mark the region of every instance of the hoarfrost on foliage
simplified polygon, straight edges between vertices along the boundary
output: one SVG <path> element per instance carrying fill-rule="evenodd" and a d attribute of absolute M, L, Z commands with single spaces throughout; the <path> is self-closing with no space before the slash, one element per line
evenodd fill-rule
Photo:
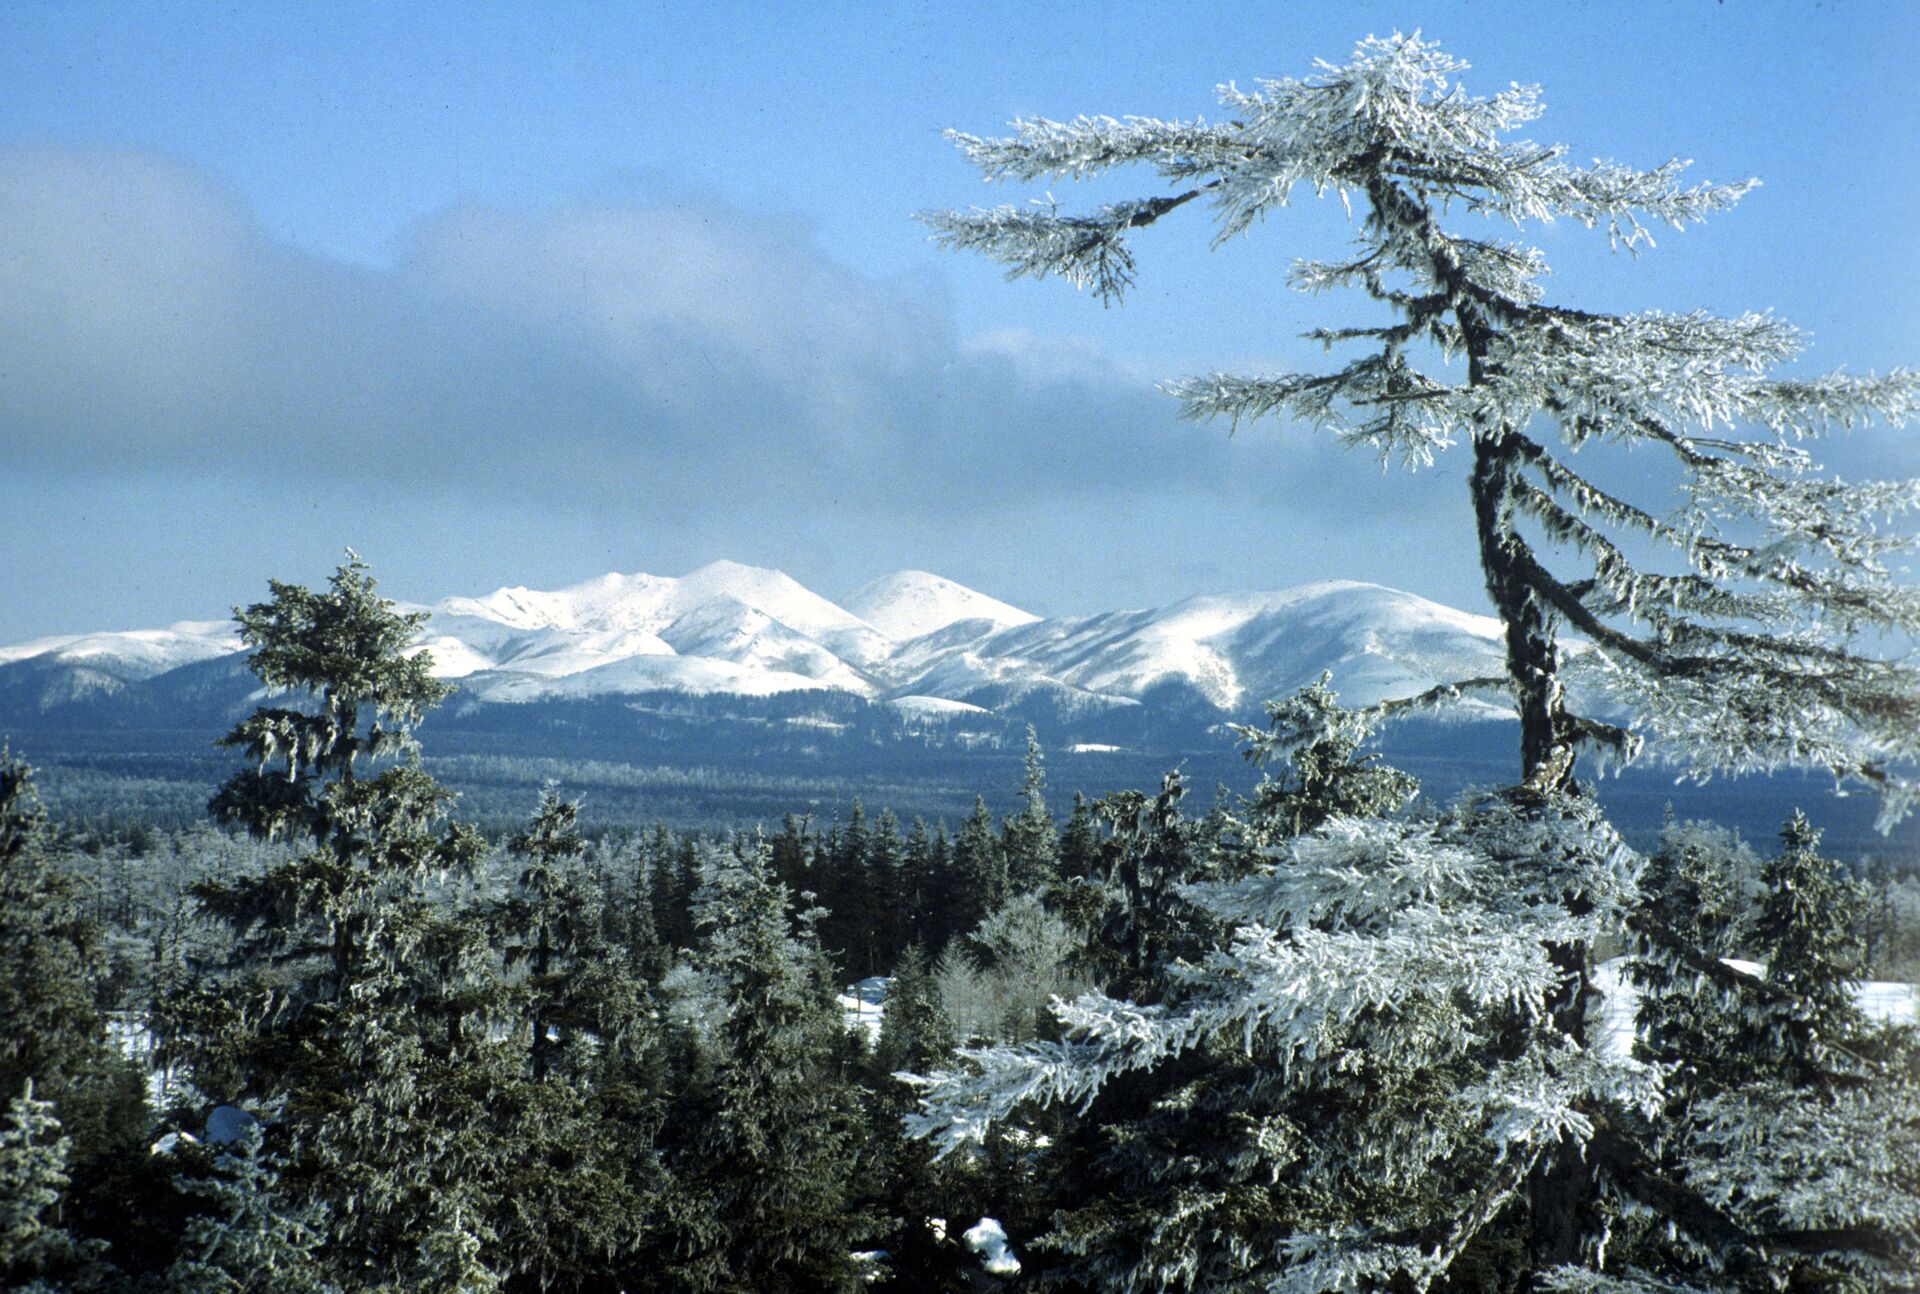
<path fill-rule="evenodd" d="M 1459 211 L 1521 225 L 1570 218 L 1633 254 L 1652 247 L 1654 226 L 1685 227 L 1734 205 L 1754 182 L 1685 185 L 1681 160 L 1641 169 L 1606 161 L 1572 164 L 1563 148 L 1511 137 L 1542 111 L 1535 86 L 1473 97 L 1456 80 L 1466 65 L 1416 35 L 1362 40 L 1345 65 L 1320 64 L 1314 76 L 1219 88 L 1223 121 L 1094 116 L 1017 120 L 1006 138 L 948 134 L 988 180 L 1082 179 L 1143 166 L 1172 191 L 1068 214 L 1052 201 L 926 215 L 936 242 L 999 259 L 1011 277 L 1060 276 L 1114 304 L 1136 279 L 1130 235 L 1190 204 L 1212 205 L 1216 244 L 1248 231 L 1304 188 L 1338 197 L 1354 218 L 1356 246 L 1346 258 L 1297 261 L 1292 285 L 1310 293 L 1350 288 L 1384 309 L 1386 321 L 1317 328 L 1308 336 L 1342 358 L 1324 371 L 1202 374 L 1165 384 L 1192 419 L 1285 418 L 1418 469 L 1460 444 L 1472 447 L 1476 523 L 1497 610 L 1526 641 L 1510 672 L 1514 699 L 1535 721 L 1527 768 L 1562 786 L 1577 752 L 1628 761 L 1646 748 L 1693 775 L 1813 766 L 1876 791 L 1888 826 L 1920 797 L 1905 771 L 1920 755 L 1920 677 L 1885 646 L 1920 634 L 1920 596 L 1893 559 L 1914 549 L 1920 480 L 1845 482 L 1821 475 L 1808 443 L 1875 420 L 1898 427 L 1920 414 L 1920 372 L 1778 377 L 1804 346 L 1798 330 L 1767 313 L 1593 312 L 1545 302 L 1546 259 L 1536 248 L 1442 225 Z M 1574 452 L 1593 445 L 1651 448 L 1682 506 L 1665 515 L 1605 488 L 1575 466 Z M 1601 700 L 1633 716 L 1630 729 L 1568 708 L 1562 668 L 1583 668 Z M 1558 651 L 1556 625 L 1585 641 L 1584 653 Z"/>

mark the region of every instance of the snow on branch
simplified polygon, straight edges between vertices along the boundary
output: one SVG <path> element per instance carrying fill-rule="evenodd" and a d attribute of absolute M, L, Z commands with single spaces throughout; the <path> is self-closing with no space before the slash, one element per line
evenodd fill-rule
<path fill-rule="evenodd" d="M 1537 1274 L 1540 1288 L 1553 1294 L 1734 1294 L 1738 1287 L 1730 1284 L 1675 1283 L 1629 1268 L 1616 1272 L 1602 1272 L 1589 1268 L 1568 1266 Z"/>
<path fill-rule="evenodd" d="M 1390 349 L 1361 359 L 1334 373 L 1257 377 L 1218 373 L 1166 383 L 1160 388 L 1180 401 L 1182 417 L 1199 420 L 1225 416 L 1236 429 L 1241 422 L 1284 414 L 1335 433 L 1350 444 L 1365 444 L 1376 450 L 1383 462 L 1396 455 L 1407 467 L 1430 467 L 1437 454 L 1452 445 L 1469 420 L 1458 390 L 1422 375 Z"/>
<path fill-rule="evenodd" d="M 1755 181 L 1682 187 L 1678 178 L 1689 163 L 1674 159 L 1647 171 L 1599 160 L 1584 168 L 1568 167 L 1542 157 L 1531 149 L 1500 149 L 1497 164 L 1468 186 L 1441 184 L 1440 189 L 1465 199 L 1470 209 L 1520 222 L 1568 217 L 1587 227 L 1605 227 L 1610 247 L 1635 252 L 1655 246 L 1642 215 L 1678 230 L 1730 207 L 1759 183 Z"/>
<path fill-rule="evenodd" d="M 1706 429 L 1753 423 L 1775 438 L 1801 438 L 1852 428 L 1874 419 L 1901 426 L 1920 410 L 1920 373 L 1898 368 L 1883 376 L 1834 374 L 1807 380 L 1782 381 L 1766 377 L 1767 369 L 1798 353 L 1799 332 L 1765 314 L 1723 319 L 1700 312 L 1682 315 L 1655 312 L 1617 317 L 1514 307 L 1523 317 L 1503 335 L 1497 389 L 1505 410 L 1516 422 L 1550 403 L 1574 443 L 1597 436 L 1633 438 L 1654 434 L 1647 421 Z"/>
<path fill-rule="evenodd" d="M 1062 216 L 1051 202 L 1037 203 L 1025 209 L 1007 206 L 961 212 L 940 211 L 921 213 L 917 218 L 934 230 L 933 240 L 943 247 L 980 252 L 1008 266 L 1007 278 L 1059 276 L 1081 289 L 1090 287 L 1105 304 L 1117 303 L 1134 280 L 1134 259 L 1124 240 L 1126 231 L 1149 224 L 1197 195 L 1197 190 L 1173 197 L 1148 199 L 1106 206 L 1088 216 Z"/>
<path fill-rule="evenodd" d="M 1235 127 L 1137 117 L 1079 116 L 1065 123 L 1042 118 L 1014 120 L 1012 137 L 988 139 L 953 130 L 942 132 L 988 180 L 1031 181 L 1050 178 L 1085 179 L 1123 165 L 1146 162 L 1168 179 L 1185 180 L 1215 172 L 1246 157 L 1247 149 Z"/>
<path fill-rule="evenodd" d="M 1707 1101 L 1690 1150 L 1689 1180 L 1715 1206 L 1754 1217 L 1754 1229 L 1823 1230 L 1845 1228 L 1880 1237 L 1904 1237 L 1908 1250 L 1920 1249 L 1920 1114 L 1911 1083 L 1894 1082 L 1840 1091 L 1810 1100 L 1802 1093 L 1763 1086 L 1731 1091 Z"/>
<path fill-rule="evenodd" d="M 1283 1247 L 1284 1271 L 1264 1287 L 1275 1294 L 1323 1294 L 1327 1291 L 1357 1290 L 1384 1287 L 1396 1277 L 1404 1276 L 1422 1290 L 1445 1272 L 1441 1253 L 1405 1243 L 1392 1243 L 1357 1232 L 1318 1235 L 1304 1232 L 1291 1236 Z"/>

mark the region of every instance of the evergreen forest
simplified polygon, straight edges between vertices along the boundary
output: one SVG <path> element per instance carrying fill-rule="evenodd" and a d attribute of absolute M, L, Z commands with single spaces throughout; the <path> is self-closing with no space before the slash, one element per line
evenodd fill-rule
<path fill-rule="evenodd" d="M 26 762 L 9 754 L 0 786 L 0 955 L 5 957 L 4 1273 L 10 1288 L 57 1290 L 695 1290 L 1240 1288 L 1330 1203 L 1280 1170 L 1341 1121 L 1407 1117 L 1423 1137 L 1451 1134 L 1435 1084 L 1473 1084 L 1490 1035 L 1437 1071 L 1342 1046 L 1361 1067 L 1296 1087 L 1230 1036 L 1126 1076 L 1078 1102 L 1020 1100 L 976 1134 L 922 1101 L 932 1077 L 1047 1055 L 1067 1074 L 1076 1004 L 1124 999 L 1163 1014 L 1236 936 L 1224 894 L 1271 894 L 1276 853 L 1350 893 L 1308 919 L 1326 938 L 1384 915 L 1355 870 L 1356 822 L 1387 820 L 1397 840 L 1454 840 L 1512 812 L 1492 803 L 1406 816 L 1418 784 L 1369 753 L 1370 726 L 1322 683 L 1273 708 L 1270 728 L 1241 734 L 1263 774 L 1252 796 L 1206 799 L 1173 770 L 1156 787 L 1051 805 L 1042 749 L 1029 745 L 1015 813 L 931 824 L 853 802 L 829 821 L 789 814 L 775 829 L 584 834 L 563 787 L 542 791 L 517 830 L 484 839 L 422 766 L 412 727 L 446 689 L 402 651 L 414 627 L 352 562 L 321 593 L 286 585 L 245 613 L 261 675 L 309 703 L 263 708 L 228 736 L 248 762 L 212 795 L 207 826 L 100 833 L 48 821 Z M 1720 1111 L 1764 1077 L 1799 1117 L 1848 1100 L 1860 1068 L 1920 1076 L 1914 1034 L 1862 1016 L 1848 990 L 1859 979 L 1920 979 L 1920 878 L 1855 875 L 1820 856 L 1817 833 L 1797 814 L 1762 848 L 1707 824 L 1674 822 L 1635 871 L 1641 927 L 1611 947 L 1639 988 L 1632 1054 L 1672 1071 L 1637 1110 L 1662 1157 L 1633 1167 L 1683 1178 L 1698 1139 L 1732 1135 Z M 1904 1225 L 1790 1227 L 1792 1203 L 1670 1184 L 1773 1280 L 1875 1281 L 1907 1253 Z M 1529 1266 L 1509 1197 L 1431 1280 L 1434 1289 L 1520 1288 Z M 1603 1195 L 1613 1254 L 1652 1263 L 1673 1243 L 1667 1217 L 1627 1207 Z M 1466 1028 L 1466 1019 L 1418 1020 L 1385 990 L 1345 1029 Z M 1911 1159 L 1822 1169 L 1911 1201 Z M 1526 1012 L 1507 1000 L 1485 1007 L 1505 1031 L 1525 1028 Z M 1453 859 L 1419 884 L 1439 893 L 1465 883 Z M 1434 1193 L 1419 1208 L 1445 1218 L 1459 1201 Z M 1766 981 L 1706 956 L 1769 965 Z"/>
<path fill-rule="evenodd" d="M 1022 119 L 1007 138 L 948 135 L 988 180 L 1054 183 L 1141 172 L 1166 191 L 1070 213 L 1047 200 L 923 216 L 939 243 L 1118 302 L 1134 287 L 1140 230 L 1210 209 L 1216 242 L 1283 225 L 1295 190 L 1345 202 L 1355 241 L 1344 260 L 1298 262 L 1296 285 L 1331 299 L 1326 372 L 1198 375 L 1168 388 L 1192 419 L 1287 419 L 1413 468 L 1464 458 L 1464 507 L 1503 640 L 1506 670 L 1353 709 L 1322 676 L 1221 738 L 1259 779 L 1235 794 L 1175 768 L 1098 796 L 1050 787 L 1048 750 L 1030 732 L 1017 778 L 904 813 L 864 796 L 730 827 L 585 828 L 578 790 L 555 780 L 477 822 L 426 760 L 422 721 L 454 691 L 417 647 L 429 614 L 397 607 L 352 553 L 322 588 L 280 582 L 235 615 L 261 703 L 227 732 L 202 822 L 54 819 L 22 749 L 0 758 L 0 1287 L 48 1294 L 964 1290 L 1703 1294 L 1920 1288 L 1920 876 L 1894 865 L 1837 862 L 1802 804 L 1779 802 L 1766 835 L 1676 818 L 1637 848 L 1605 816 L 1592 788 L 1613 766 L 1656 758 L 1695 776 L 1800 768 L 1871 799 L 1889 830 L 1920 800 L 1920 673 L 1886 645 L 1920 631 L 1920 591 L 1902 580 L 1920 484 L 1826 478 L 1805 444 L 1874 419 L 1898 425 L 1920 409 L 1920 375 L 1779 375 L 1800 342 L 1772 315 L 1607 314 L 1550 302 L 1543 255 L 1488 231 L 1563 220 L 1632 250 L 1731 207 L 1750 185 L 1685 185 L 1679 162 L 1639 171 L 1511 137 L 1541 111 L 1532 87 L 1469 96 L 1439 46 L 1396 34 L 1303 78 L 1224 88 L 1219 120 Z M 1497 787 L 1434 797 L 1381 750 L 1382 729 L 1474 696 L 1511 707 L 1518 744 Z M 1609 471 L 1631 445 L 1668 475 Z"/>

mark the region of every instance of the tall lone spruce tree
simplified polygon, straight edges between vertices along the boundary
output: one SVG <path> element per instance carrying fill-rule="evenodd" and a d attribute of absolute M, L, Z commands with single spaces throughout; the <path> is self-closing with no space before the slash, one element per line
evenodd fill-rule
<path fill-rule="evenodd" d="M 1883 523 L 1920 503 L 1920 481 L 1843 483 L 1819 476 L 1801 440 L 1878 417 L 1897 423 L 1914 414 L 1920 374 L 1774 379 L 1768 370 L 1799 352 L 1799 334 L 1770 315 L 1600 314 L 1545 303 L 1539 251 L 1448 227 L 1448 215 L 1603 226 L 1611 243 L 1634 251 L 1652 244 L 1648 224 L 1687 225 L 1732 205 L 1752 184 L 1681 186 L 1679 160 L 1644 171 L 1614 164 L 1567 165 L 1562 149 L 1507 138 L 1542 111 L 1535 86 L 1476 99 L 1452 81 L 1465 66 L 1416 36 L 1363 40 L 1348 64 L 1248 92 L 1221 88 L 1229 121 L 1088 118 L 1018 121 L 1009 139 L 948 134 L 989 180 L 1084 179 L 1133 164 L 1155 171 L 1174 191 L 1068 216 L 1047 205 L 926 214 L 941 244 L 988 254 L 1018 276 L 1058 276 L 1116 303 L 1135 278 L 1127 235 L 1195 202 L 1212 203 L 1220 245 L 1286 204 L 1298 186 L 1335 193 L 1356 213 L 1357 247 L 1346 260 L 1295 262 L 1292 281 L 1307 293 L 1354 287 L 1385 310 L 1387 321 L 1315 330 L 1327 348 L 1359 347 L 1357 357 L 1329 372 L 1250 376 L 1216 373 L 1169 384 L 1190 418 L 1286 416 L 1420 466 L 1461 440 L 1472 457 L 1470 501 L 1488 593 L 1506 627 L 1507 679 L 1521 719 L 1523 779 L 1543 792 L 1569 787 L 1582 748 L 1631 756 L 1644 732 L 1697 771 L 1813 766 L 1879 786 L 1896 816 L 1915 792 L 1887 766 L 1920 752 L 1920 683 L 1913 672 L 1857 649 L 1859 635 L 1920 631 L 1920 589 L 1897 584 L 1884 559 L 1911 543 Z M 1562 450 L 1649 445 L 1671 459 L 1686 506 L 1670 517 L 1606 491 Z M 1626 731 L 1569 707 L 1562 624 L 1586 638 L 1596 681 L 1634 705 L 1636 730 Z"/>
<path fill-rule="evenodd" d="M 1357 288 L 1389 317 L 1310 334 L 1356 357 L 1327 373 L 1191 378 L 1169 386 L 1190 418 L 1288 416 L 1419 467 L 1460 441 L 1471 456 L 1469 502 L 1488 594 L 1507 631 L 1505 677 L 1452 680 L 1418 701 L 1502 689 L 1520 716 L 1519 784 L 1430 823 L 1391 823 L 1309 794 L 1294 806 L 1307 835 L 1273 832 L 1247 878 L 1186 887 L 1184 897 L 1229 934 L 1223 947 L 1172 968 L 1163 996 L 1143 1004 L 1094 992 L 1055 1006 L 1063 1041 L 962 1051 L 969 1068 L 931 1078 L 916 1128 L 951 1150 L 1030 1103 L 1090 1106 L 1112 1082 L 1229 1048 L 1254 1062 L 1259 1100 L 1238 1115 L 1250 1134 L 1234 1168 L 1265 1197 L 1229 1225 L 1193 1225 L 1225 1202 L 1198 1194 L 1152 1220 L 1149 1244 L 1099 1269 L 1106 1288 L 1703 1290 L 1773 1288 L 1812 1259 L 1872 1289 L 1920 1269 L 1920 1215 L 1895 1205 L 1875 1165 L 1840 1166 L 1821 1141 L 1874 1118 L 1910 1144 L 1915 1083 L 1905 1067 L 1861 1054 L 1861 1072 L 1827 1087 L 1793 1126 L 1765 1127 L 1779 1107 L 1728 1109 L 1710 1133 L 1721 1166 L 1711 1180 L 1662 1158 L 1665 1070 L 1604 1046 L 1592 949 L 1633 932 L 1734 995 L 1779 1004 L 1796 994 L 1720 966 L 1645 909 L 1642 864 L 1578 792 L 1577 758 L 1631 759 L 1644 740 L 1694 774 L 1814 766 L 1880 791 L 1883 824 L 1902 816 L 1917 793 L 1901 764 L 1920 754 L 1920 673 L 1872 654 L 1874 642 L 1920 631 L 1920 591 L 1898 584 L 1887 559 L 1912 545 L 1894 519 L 1920 502 L 1920 481 L 1847 485 L 1821 476 L 1802 442 L 1830 430 L 1914 413 L 1917 375 L 1780 379 L 1768 372 L 1799 349 L 1795 332 L 1767 315 L 1596 314 L 1545 303 L 1539 252 L 1450 226 L 1448 217 L 1578 221 L 1632 251 L 1651 244 L 1649 223 L 1682 227 L 1734 203 L 1749 185 L 1682 187 L 1681 167 L 1569 166 L 1559 150 L 1506 138 L 1541 112 L 1535 88 L 1472 98 L 1452 80 L 1464 66 L 1415 36 L 1364 40 L 1346 65 L 1222 95 L 1229 121 L 1021 120 L 1004 140 L 949 134 L 988 179 L 1086 178 L 1132 164 L 1152 169 L 1173 191 L 1070 216 L 1047 204 L 926 215 L 940 242 L 1000 259 L 1014 276 L 1060 276 L 1114 303 L 1134 280 L 1128 234 L 1201 200 L 1215 207 L 1218 243 L 1246 231 L 1305 185 L 1354 211 L 1358 246 L 1346 260 L 1295 263 L 1300 289 Z M 1607 490 L 1569 454 L 1625 444 L 1657 447 L 1684 504 L 1670 516 Z M 1789 1146 L 1835 1179 L 1783 1206 L 1770 1174 Z M 1325 748 L 1349 720 L 1329 702 L 1289 745 Z M 1575 706 L 1570 688 L 1625 705 L 1624 727 Z"/>

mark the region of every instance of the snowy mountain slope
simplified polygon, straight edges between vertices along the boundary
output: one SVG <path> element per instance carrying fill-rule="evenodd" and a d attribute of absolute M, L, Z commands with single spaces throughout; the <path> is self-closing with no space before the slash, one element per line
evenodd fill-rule
<path fill-rule="evenodd" d="M 1057 713 L 1083 713 L 1139 704 L 1135 698 L 1093 691 L 1055 677 L 1025 658 L 981 655 L 966 650 L 944 656 L 906 685 L 908 695 L 941 697 L 992 710 L 1006 709 L 1033 700 L 1043 701 Z"/>
<path fill-rule="evenodd" d="M 943 629 L 957 621 L 986 620 L 997 628 L 1033 623 L 1040 617 L 926 571 L 900 570 L 868 583 L 846 600 L 846 609 L 896 642 L 903 642 Z"/>
<path fill-rule="evenodd" d="M 199 662 L 234 653 L 242 648 L 236 627 L 229 621 L 182 621 L 164 629 L 57 636 L 0 649 L 0 709 L 42 713 L 60 706 L 119 694 L 129 686 Z"/>
<path fill-rule="evenodd" d="M 839 657 L 812 638 L 728 594 L 706 601 L 663 630 L 662 638 L 682 657 L 701 657 L 733 663 L 754 670 L 789 673 L 812 679 L 822 684 L 865 695 L 873 691 L 871 683 Z"/>
<path fill-rule="evenodd" d="M 54 635 L 0 648 L 0 666 L 55 653 L 60 648 L 79 640 L 82 635 Z"/>
<path fill-rule="evenodd" d="M 525 674 L 559 677 L 578 673 L 637 655 L 673 655 L 675 650 L 656 635 L 639 629 L 565 629 L 546 626 L 519 630 L 480 617 L 434 615 L 418 648 L 432 653 L 432 674 L 444 679 L 462 679 L 485 671 L 503 669 Z"/>
<path fill-rule="evenodd" d="M 1380 586 L 1332 581 L 1273 592 L 1193 597 L 1163 608 L 1042 619 L 925 571 L 900 571 L 865 586 L 844 609 L 776 571 L 718 561 L 683 577 L 611 574 L 555 592 L 506 587 L 480 598 L 451 597 L 434 606 L 418 649 L 431 652 L 436 676 L 459 680 L 465 704 L 625 696 L 652 691 L 757 697 L 822 689 L 870 699 L 914 699 L 907 708 L 924 716 L 935 702 L 1021 714 L 1083 715 L 1151 704 L 1197 714 L 1246 714 L 1333 669 L 1342 698 L 1354 705 L 1410 694 L 1446 680 L 1501 672 L 1499 624 Z M 160 630 L 54 638 L 0 649 L 0 716 L 112 695 L 135 682 L 241 650 L 236 632 L 225 622 L 196 622 Z"/>
<path fill-rule="evenodd" d="M 433 608 L 434 615 L 492 621 L 515 630 L 556 629 L 564 630 L 619 629 L 657 631 L 679 613 L 667 607 L 679 585 L 674 579 L 643 574 L 627 575 L 611 573 L 586 582 L 551 592 L 517 586 L 501 588 L 481 598 L 449 597 Z"/>
<path fill-rule="evenodd" d="M 873 627 L 778 571 L 719 560 L 680 578 L 612 573 L 553 593 L 517 587 L 502 588 L 482 598 L 448 598 L 434 608 L 435 614 L 492 621 L 517 630 L 552 629 L 580 633 L 615 630 L 660 634 L 675 622 L 719 599 L 731 599 L 802 635 L 815 639 L 848 659 L 884 657 L 890 645 Z"/>
<path fill-rule="evenodd" d="M 40 657 L 85 667 L 128 681 L 147 678 L 187 664 L 240 650 L 241 644 L 234 622 L 224 621 L 180 621 L 164 629 L 96 633 L 45 638 L 9 647 L 0 647 L 0 665 Z"/>
<path fill-rule="evenodd" d="M 510 703 L 563 699 L 573 700 L 666 691 L 698 696 L 719 694 L 754 697 L 809 690 L 829 690 L 831 685 L 803 675 L 701 657 L 650 654 L 631 657 L 562 676 L 527 674 L 504 668 L 470 676 L 461 683 L 463 701 Z"/>
<path fill-rule="evenodd" d="M 1439 682 L 1501 672 L 1504 656 L 1499 623 L 1380 586 L 1331 581 L 1263 594 L 1196 596 L 1163 609 L 1060 618 L 987 633 L 968 621 L 904 646 L 895 661 L 916 691 L 959 696 L 959 680 L 1004 682 L 1014 677 L 1044 678 L 1094 694 L 1135 698 L 1170 683 L 1190 688 L 1219 710 L 1236 711 L 1291 692 L 1331 668 L 1344 702 L 1359 706 L 1413 694 Z"/>
<path fill-rule="evenodd" d="M 917 695 L 894 697 L 889 704 L 907 717 L 923 719 L 944 718 L 990 713 L 983 707 L 947 698 Z"/>

